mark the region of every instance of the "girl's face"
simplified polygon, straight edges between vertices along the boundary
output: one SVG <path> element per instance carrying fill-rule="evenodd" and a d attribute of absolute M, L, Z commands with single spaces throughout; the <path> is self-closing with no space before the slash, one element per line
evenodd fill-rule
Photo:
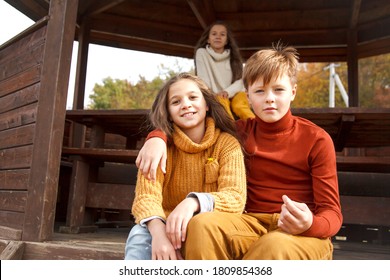
<path fill-rule="evenodd" d="M 208 42 L 213 50 L 218 53 L 222 53 L 223 52 L 228 40 L 226 27 L 223 25 L 219 25 L 217 24 L 212 27 L 209 33 Z"/>
<path fill-rule="evenodd" d="M 209 110 L 205 99 L 201 91 L 195 82 L 189 79 L 181 79 L 170 86 L 168 94 L 168 109 L 170 118 L 189 138 L 198 143 L 202 140 L 205 130 L 205 124 L 206 112 Z"/>
<path fill-rule="evenodd" d="M 272 123 L 280 120 L 289 110 L 291 103 L 294 99 L 296 94 L 296 84 L 292 85 L 289 77 L 285 74 L 277 79 L 272 79 L 269 84 L 265 85 L 263 83 L 263 79 L 260 78 L 254 83 L 248 87 L 248 99 L 256 115 L 262 120 L 268 123 Z"/>

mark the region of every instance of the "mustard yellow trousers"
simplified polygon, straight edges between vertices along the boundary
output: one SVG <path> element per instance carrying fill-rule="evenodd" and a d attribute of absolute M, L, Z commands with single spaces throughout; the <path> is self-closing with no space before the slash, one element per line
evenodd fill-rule
<path fill-rule="evenodd" d="M 323 239 L 317 238 L 292 235 L 281 231 L 277 226 L 279 214 L 236 214 L 216 212 L 209 212 L 196 215 L 191 220 L 188 226 L 187 237 L 183 250 L 186 259 L 191 260 L 304 260 L 332 260 L 333 248 L 330 238 Z"/>
<path fill-rule="evenodd" d="M 230 99 L 226 98 L 223 98 L 219 96 L 217 98 L 231 117 L 235 120 L 233 113 L 239 118 L 242 119 L 254 118 L 255 116 L 253 112 L 250 107 L 247 96 L 248 95 L 244 92 L 238 92 L 234 97 Z"/>

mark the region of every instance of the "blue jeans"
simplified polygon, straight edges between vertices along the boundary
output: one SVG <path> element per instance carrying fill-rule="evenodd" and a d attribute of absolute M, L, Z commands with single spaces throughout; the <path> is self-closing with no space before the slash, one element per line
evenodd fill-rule
<path fill-rule="evenodd" d="M 127 239 L 125 249 L 125 260 L 151 260 L 151 245 L 152 239 L 151 235 L 149 231 L 146 227 L 143 227 L 136 223 L 131 230 Z"/>

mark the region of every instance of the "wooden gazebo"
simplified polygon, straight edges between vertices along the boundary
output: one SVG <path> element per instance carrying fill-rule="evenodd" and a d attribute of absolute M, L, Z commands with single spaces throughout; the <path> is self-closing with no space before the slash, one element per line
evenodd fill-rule
<path fill-rule="evenodd" d="M 374 124 L 378 118 L 383 120 L 376 129 L 384 134 L 370 142 L 370 146 L 390 147 L 390 109 L 377 109 L 378 115 L 372 119 L 359 116 L 358 59 L 376 55 L 390 53 L 390 0 L 335 0 L 321 1 L 303 0 L 277 1 L 235 0 L 162 0 L 150 1 L 128 0 L 5 0 L 37 23 L 0 47 L 0 239 L 41 242 L 52 239 L 55 217 L 66 117 L 66 101 L 73 43 L 76 39 L 79 43 L 73 110 L 83 109 L 89 44 L 94 44 L 192 58 L 196 42 L 205 27 L 216 20 L 226 21 L 234 32 L 243 57 L 247 58 L 256 51 L 280 40 L 299 49 L 301 62 L 335 62 L 346 61 L 348 65 L 348 85 L 349 105 L 354 108 L 351 116 L 339 111 L 337 117 L 338 127 L 332 132 L 335 139 L 341 140 L 340 152 L 346 145 L 348 132 L 355 131 L 353 137 L 359 139 L 359 131 L 354 130 L 353 123 L 360 118 L 364 119 L 362 127 L 366 124 Z M 375 162 L 383 173 L 390 173 L 388 157 Z M 77 135 L 84 130 L 76 127 L 73 133 L 74 143 L 81 142 Z M 385 204 L 389 202 L 388 188 L 383 196 Z M 90 157 L 105 157 L 97 152 Z M 69 196 L 77 200 L 78 192 Z M 79 172 L 85 167 L 80 160 Z M 311 114 L 303 109 L 298 114 Z M 74 151 L 67 149 L 68 154 L 74 155 Z M 74 212 L 74 220 L 81 219 Z M 72 117 L 77 120 L 77 112 Z M 373 132 L 367 130 L 365 136 Z M 84 118 L 87 123 L 92 120 Z M 95 135 L 103 132 L 97 130 Z"/>

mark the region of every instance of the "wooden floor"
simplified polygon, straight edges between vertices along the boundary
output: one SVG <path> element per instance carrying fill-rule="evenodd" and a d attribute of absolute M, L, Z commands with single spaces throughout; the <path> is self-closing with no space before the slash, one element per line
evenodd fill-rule
<path fill-rule="evenodd" d="M 338 241 L 333 243 L 334 245 L 334 250 L 333 259 L 336 260 L 390 260 L 390 245 L 380 245 L 364 243 L 350 242 L 340 242 Z"/>
<path fill-rule="evenodd" d="M 129 232 L 129 228 L 99 228 L 96 232 L 92 233 L 69 234 L 63 233 L 55 233 L 52 241 L 39 243 L 33 242 L 27 242 L 24 250 L 23 259 L 35 260 L 38 259 L 49 259 L 53 260 L 62 259 L 69 259 L 84 260 L 88 259 L 105 260 L 123 260 L 125 243 Z"/>
<path fill-rule="evenodd" d="M 129 230 L 129 228 L 126 227 L 122 228 L 100 228 L 94 233 L 67 234 L 59 233 L 55 233 L 52 241 L 48 242 L 26 242 L 24 248 L 22 259 L 33 260 L 65 260 L 69 259 L 82 260 L 86 259 L 115 260 L 122 260 L 124 255 L 124 247 Z M 338 241 L 334 243 L 334 260 L 390 260 L 390 245 L 379 245 L 364 243 L 358 243 Z"/>

